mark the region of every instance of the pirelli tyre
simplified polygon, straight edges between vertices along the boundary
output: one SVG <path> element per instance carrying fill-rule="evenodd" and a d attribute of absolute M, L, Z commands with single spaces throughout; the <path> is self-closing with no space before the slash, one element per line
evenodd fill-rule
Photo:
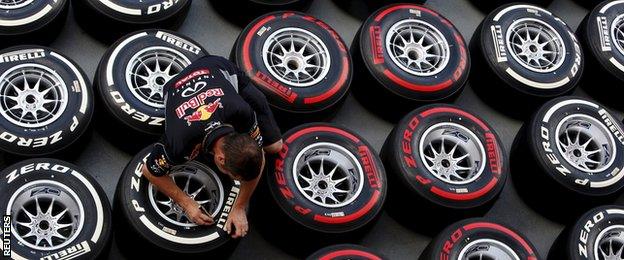
<path fill-rule="evenodd" d="M 406 115 L 396 126 L 385 141 L 381 154 L 392 188 L 389 197 L 389 206 L 400 208 L 398 214 L 410 220 L 426 217 L 422 215 L 422 211 L 437 212 L 433 220 L 447 224 L 456 221 L 463 216 L 474 215 L 487 209 L 502 190 L 509 171 L 507 156 L 494 129 L 483 120 L 473 114 L 455 106 L 442 104 L 435 104 L 419 108 Z M 406 202 L 417 206 L 405 208 Z"/>
<path fill-rule="evenodd" d="M 624 184 L 624 138 L 622 134 L 622 123 L 614 118 L 611 112 L 599 104 L 579 97 L 560 97 L 545 103 L 521 129 L 515 139 L 511 158 L 514 180 L 518 181 L 518 189 L 526 200 L 537 206 L 537 202 L 553 210 L 555 215 L 574 215 L 568 213 L 587 209 L 588 206 L 607 202 L 613 198 Z M 564 209 L 551 207 L 563 200 L 574 200 L 575 206 Z"/>
<path fill-rule="evenodd" d="M 321 112 L 337 108 L 339 103 L 346 98 L 352 75 L 352 61 L 347 47 L 339 35 L 328 25 L 319 19 L 303 13 L 287 11 L 269 13 L 257 18 L 244 29 L 237 40 L 232 54 L 237 65 L 245 71 L 251 79 L 265 95 L 272 106 L 282 112 L 305 114 Z"/>
<path fill-rule="evenodd" d="M 54 49 L 40 46 L 22 45 L 0 51 L 0 150 L 13 154 L 25 156 L 34 156 L 55 153 L 68 147 L 73 143 L 84 133 L 88 126 L 93 112 L 93 95 L 90 83 L 76 63 Z"/>
<path fill-rule="evenodd" d="M 75 15 L 81 21 L 80 25 L 85 27 L 89 32 L 97 36 L 104 41 L 113 41 L 127 33 L 141 29 L 156 28 L 175 28 L 184 20 L 193 0 L 145 0 L 141 1 L 129 0 L 72 0 Z"/>
<path fill-rule="evenodd" d="M 31 43 L 42 43 L 56 36 L 52 34 L 58 33 L 58 32 L 66 17 L 69 0 L 46 0 L 42 1 L 28 0 L 4 0 L 0 2 L 0 46 L 7 46 L 25 41 Z"/>
<path fill-rule="evenodd" d="M 380 260 L 384 259 L 381 254 L 373 250 L 359 245 L 351 244 L 339 244 L 322 248 L 306 258 L 308 260 L 344 260 L 348 259 L 357 260 Z"/>
<path fill-rule="evenodd" d="M 106 195 L 95 179 L 74 165 L 60 160 L 43 158 L 39 158 L 23 161 L 7 167 L 1 173 L 0 192 L 0 209 L 4 217 L 2 221 L 4 227 L 0 233 L 5 238 L 10 237 L 10 248 L 2 248 L 4 244 L 0 245 L 0 249 L 6 249 L 11 252 L 9 258 L 16 259 L 93 259 L 107 255 L 112 228 L 110 206 Z M 9 225 L 9 233 L 2 234 L 7 231 Z"/>
<path fill-rule="evenodd" d="M 552 1 L 553 0 L 525 0 L 521 1 L 509 0 L 499 0 L 485 1 L 487 2 L 476 0 L 471 0 L 472 3 L 478 8 L 483 10 L 490 11 L 502 5 L 511 3 L 515 2 L 519 2 L 531 4 L 543 7 L 547 7 Z M 587 2 L 594 0 L 582 0 L 578 2 L 584 1 Z M 595 1 L 599 1 L 601 0 L 597 0 Z"/>
<path fill-rule="evenodd" d="M 606 1 L 594 7 L 592 11 L 587 15 L 577 29 L 577 33 L 583 45 L 588 66 L 583 79 L 585 90 L 593 96 L 610 104 L 615 106 L 624 107 L 617 99 L 617 95 L 611 95 L 607 94 L 619 90 L 618 86 L 624 81 L 624 34 L 621 33 L 624 29 L 624 1 Z M 598 86 L 592 83 L 597 81 L 602 83 Z"/>
<path fill-rule="evenodd" d="M 238 195 L 240 187 L 240 182 L 231 180 L 223 175 L 216 172 L 204 164 L 194 161 L 174 167 L 169 175 L 180 188 L 203 207 L 215 219 L 215 225 L 207 226 L 199 226 L 191 222 L 186 216 L 181 208 L 165 195 L 157 190 L 142 174 L 141 169 L 152 147 L 149 146 L 138 153 L 128 164 L 121 175 L 116 191 L 114 201 L 114 213 L 116 223 L 120 223 L 118 239 L 122 245 L 128 243 L 146 249 L 136 253 L 135 248 L 123 248 L 131 255 L 136 256 L 153 255 L 161 257 L 165 255 L 169 256 L 183 254 L 187 256 L 218 252 L 217 249 L 227 243 L 231 237 L 223 228 L 229 212 Z"/>
<path fill-rule="evenodd" d="M 150 29 L 132 33 L 117 41 L 104 55 L 98 67 L 95 82 L 99 96 L 107 112 L 111 114 L 115 121 L 137 132 L 153 135 L 161 135 L 164 131 L 165 100 L 163 88 L 165 84 L 179 73 L 187 66 L 208 53 L 198 43 L 180 34 L 165 30 Z"/>
<path fill-rule="evenodd" d="M 311 230 L 318 234 L 344 234 L 361 228 L 373 220 L 381 210 L 386 194 L 386 177 L 382 163 L 371 147 L 363 138 L 352 132 L 341 127 L 324 123 L 311 123 L 294 128 L 284 135 L 284 147 L 270 167 L 266 178 L 270 193 L 282 212 L 286 213 L 288 220 L 307 230 Z"/>
<path fill-rule="evenodd" d="M 369 16 L 360 28 L 351 47 L 359 90 L 360 96 L 379 100 L 382 93 L 385 102 L 394 104 L 398 98 L 412 103 L 412 109 L 414 103 L 431 102 L 448 98 L 454 94 L 459 93 L 467 80 L 470 67 L 470 60 L 467 46 L 463 38 L 451 22 L 436 12 L 421 5 L 413 4 L 391 4 L 381 8 Z"/>
<path fill-rule="evenodd" d="M 550 251 L 548 259 L 592 260 L 609 259 L 622 259 L 621 249 L 624 245 L 624 207 L 616 205 L 605 205 L 590 210 L 577 219 L 575 223 L 567 227 L 559 236 Z"/>
<path fill-rule="evenodd" d="M 424 260 L 453 259 L 461 260 L 478 259 L 523 259 L 534 260 L 541 259 L 536 249 L 526 237 L 517 231 L 505 225 L 482 218 L 473 218 L 460 221 L 449 226 L 441 232 L 432 240 L 419 259 Z"/>
<path fill-rule="evenodd" d="M 475 71 L 473 79 L 475 88 L 484 99 L 507 112 L 522 114 L 531 111 L 547 100 L 571 92 L 580 80 L 584 65 L 583 52 L 573 31 L 560 19 L 547 10 L 537 6 L 525 4 L 509 4 L 497 8 L 486 17 L 476 31 L 471 44 Z M 519 107 L 532 109 L 509 109 L 509 107 Z"/>

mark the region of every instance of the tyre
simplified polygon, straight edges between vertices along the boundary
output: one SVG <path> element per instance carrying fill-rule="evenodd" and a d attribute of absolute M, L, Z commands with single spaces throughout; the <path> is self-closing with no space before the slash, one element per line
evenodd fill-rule
<path fill-rule="evenodd" d="M 434 11 L 417 4 L 393 4 L 381 8 L 368 17 L 359 30 L 351 48 L 357 75 L 362 87 L 369 86 L 378 88 L 359 89 L 367 96 L 378 99 L 377 93 L 384 92 L 388 100 L 382 100 L 390 104 L 397 99 L 403 99 L 417 103 L 437 101 L 447 98 L 460 91 L 465 84 L 470 67 L 470 60 L 467 46 L 463 38 L 451 22 Z"/>
<path fill-rule="evenodd" d="M 192 62 L 208 54 L 199 44 L 184 36 L 171 31 L 151 29 L 132 33 L 117 41 L 104 55 L 98 67 L 95 81 L 100 99 L 108 111 L 116 121 L 138 132 L 153 135 L 159 135 L 164 132 L 165 106 L 163 88 L 168 81 L 179 73 Z"/>
<path fill-rule="evenodd" d="M 181 254 L 192 255 L 205 253 L 213 251 L 222 246 L 231 239 L 223 228 L 229 212 L 238 195 L 240 187 L 240 182 L 232 181 L 203 164 L 193 161 L 175 167 L 169 174 L 180 188 L 205 208 L 215 221 L 215 225 L 209 226 L 197 226 L 188 219 L 179 206 L 171 201 L 167 196 L 160 192 L 142 176 L 141 168 L 152 147 L 152 145 L 140 152 L 129 162 L 120 178 L 115 195 L 115 217 L 122 226 L 118 230 L 122 233 L 119 237 L 122 245 L 125 241 L 134 245 L 138 243 L 151 251 L 153 255 L 172 254 Z"/>
<path fill-rule="evenodd" d="M 54 153 L 66 148 L 76 141 L 88 127 L 93 111 L 93 95 L 90 83 L 80 68 L 75 63 L 65 56 L 50 48 L 38 46 L 19 46 L 2 50 L 0 68 L 0 149 L 8 153 L 26 156 L 34 156 Z"/>
<path fill-rule="evenodd" d="M 260 17 L 247 26 L 240 35 L 233 50 L 233 58 L 239 67 L 247 73 L 254 83 L 266 96 L 270 104 L 280 111 L 289 113 L 308 114 L 322 112 L 338 108 L 337 104 L 345 98 L 348 91 L 352 75 L 352 61 L 346 45 L 338 34 L 324 22 L 306 14 L 297 12 L 273 12 Z"/>
<path fill-rule="evenodd" d="M 388 178 L 391 182 L 390 200 L 400 208 L 400 214 L 412 220 L 422 216 L 421 211 L 437 212 L 446 211 L 446 214 L 437 214 L 433 219 L 437 221 L 450 221 L 437 215 L 459 217 L 463 215 L 474 215 L 491 204 L 501 191 L 505 183 L 509 168 L 506 154 L 494 129 L 481 119 L 473 114 L 451 105 L 436 104 L 422 107 L 411 112 L 402 119 L 388 137 L 382 149 L 382 160 L 388 172 Z M 412 210 L 404 207 L 405 203 L 419 205 Z M 414 216 L 408 217 L 409 211 Z"/>
<path fill-rule="evenodd" d="M 473 78 L 477 89 L 483 97 L 506 111 L 513 112 L 509 107 L 526 107 L 535 108 L 547 100 L 571 92 L 579 82 L 584 66 L 584 60 L 582 50 L 572 30 L 560 19 L 547 10 L 536 6 L 524 4 L 510 4 L 499 7 L 488 15 L 483 21 L 475 33 L 471 46 L 476 70 Z M 533 111 L 529 109 L 523 111 Z"/>
<path fill-rule="evenodd" d="M 620 37 L 624 37 L 620 32 L 624 27 L 624 3 L 616 1 L 605 1 L 594 8 L 584 19 L 577 31 L 579 38 L 583 44 L 588 67 L 583 78 L 585 89 L 595 97 L 615 106 L 624 107 L 617 100 L 617 96 L 606 94 L 620 90 L 616 87 L 624 81 L 624 43 Z M 589 87 L 594 85 L 590 83 L 600 81 L 600 87 Z"/>
<path fill-rule="evenodd" d="M 386 195 L 386 179 L 383 165 L 369 144 L 362 138 L 353 132 L 334 125 L 322 123 L 313 123 L 300 126 L 289 131 L 284 136 L 284 147 L 269 169 L 267 176 L 268 186 L 274 201 L 289 218 L 305 229 L 321 233 L 347 233 L 361 228 L 373 220 L 381 209 Z"/>
<path fill-rule="evenodd" d="M 9 234 L 3 234 L 0 230 L 0 235 L 9 235 L 11 258 L 16 259 L 55 259 L 60 258 L 69 259 L 79 257 L 83 259 L 93 259 L 106 253 L 110 244 L 111 224 L 111 215 L 109 202 L 103 190 L 91 176 L 72 164 L 63 161 L 52 159 L 38 158 L 20 162 L 6 168 L 0 173 L 3 177 L 0 183 L 0 210 L 4 216 L 3 223 L 5 228 L 9 225 Z"/>
<path fill-rule="evenodd" d="M 257 9 L 259 8 L 265 10 L 298 10 L 305 11 L 309 6 L 311 2 L 310 0 L 276 0 L 278 1 L 272 0 L 247 0 L 249 5 L 249 9 Z"/>
<path fill-rule="evenodd" d="M 526 0 L 522 1 L 508 0 L 497 0 L 489 1 L 485 2 L 476 0 L 471 0 L 476 7 L 483 10 L 490 11 L 502 5 L 503 5 L 515 2 L 519 2 L 537 5 L 542 7 L 546 7 L 553 1 L 551 0 Z"/>
<path fill-rule="evenodd" d="M 33 43 L 45 44 L 55 37 L 58 33 L 66 17 L 68 6 L 68 0 L 53 1 L 53 0 L 40 1 L 26 0 L 18 0 L 16 1 L 5 1 L 0 3 L 0 46 L 5 47 L 18 44 Z"/>
<path fill-rule="evenodd" d="M 621 249 L 624 244 L 624 206 L 608 205 L 592 209 L 584 214 L 572 225 L 567 227 L 558 238 L 550 252 L 549 259 L 591 260 L 608 259 L 621 259 Z"/>
<path fill-rule="evenodd" d="M 174 28 L 180 25 L 183 21 L 190 7 L 192 0 L 150 0 L 138 1 L 116 0 L 72 0 L 75 15 L 85 29 L 103 41 L 111 42 L 116 40 L 125 34 L 136 30 L 154 28 Z"/>
<path fill-rule="evenodd" d="M 447 259 L 456 259 L 460 260 L 475 259 L 527 259 L 534 260 L 541 259 L 536 250 L 529 240 L 520 233 L 511 228 L 504 225 L 481 218 L 473 218 L 464 220 L 453 224 L 442 231 L 439 235 L 434 238 L 420 258 L 422 260 Z"/>
<path fill-rule="evenodd" d="M 525 123 L 515 139 L 512 157 L 513 178 L 519 180 L 519 191 L 525 191 L 527 200 L 538 201 L 548 207 L 563 200 L 574 200 L 576 206 L 566 210 L 586 210 L 586 206 L 602 203 L 613 198 L 624 184 L 624 153 L 624 138 L 622 134 L 622 123 L 614 118 L 608 110 L 597 103 L 577 97 L 561 97 L 548 102 L 541 107 L 530 120 Z M 556 214 L 562 214 L 566 211 L 558 208 Z M 540 200 L 533 200 L 539 196 Z"/>
<path fill-rule="evenodd" d="M 368 248 L 359 245 L 349 244 L 341 244 L 323 248 L 314 253 L 307 258 L 307 260 L 337 260 L 342 259 L 365 260 L 379 260 L 383 259 L 380 254 Z"/>

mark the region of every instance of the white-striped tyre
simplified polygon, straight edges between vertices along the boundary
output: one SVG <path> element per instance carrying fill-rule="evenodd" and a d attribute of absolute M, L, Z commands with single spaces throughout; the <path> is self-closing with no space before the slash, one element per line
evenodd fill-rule
<path fill-rule="evenodd" d="M 93 95 L 90 82 L 79 67 L 69 58 L 50 48 L 38 46 L 18 46 L 0 51 L 0 150 L 10 153 L 27 156 L 33 156 L 53 153 L 65 149 L 77 140 L 87 128 L 93 113 Z"/>
<path fill-rule="evenodd" d="M 5 242 L 0 247 L 4 251 L 10 252 L 10 258 L 17 259 L 94 259 L 108 251 L 111 232 L 111 215 L 109 202 L 103 190 L 91 176 L 72 164 L 54 159 L 39 158 L 23 161 L 8 167 L 1 172 L 0 191 L 0 210 L 4 216 L 2 220 L 3 228 L 0 232 L 0 236 L 11 241 L 10 248 L 4 248 Z M 6 233 L 6 227 L 10 227 L 10 233 Z"/>
<path fill-rule="evenodd" d="M 220 247 L 230 240 L 230 236 L 223 229 L 224 225 L 232 206 L 238 195 L 241 182 L 231 180 L 227 177 L 198 162 L 191 162 L 173 168 L 170 175 L 179 187 L 206 209 L 215 220 L 215 225 L 209 226 L 197 226 L 186 217 L 180 207 L 163 194 L 157 191 L 142 174 L 141 169 L 152 147 L 151 145 L 135 156 L 125 168 L 120 178 L 115 195 L 114 206 L 115 221 L 121 225 L 118 229 L 121 234 L 119 238 L 122 244 L 126 241 L 131 241 L 133 245 L 141 244 L 150 255 L 157 255 L 161 253 L 184 254 L 200 254 L 212 251 Z"/>
<path fill-rule="evenodd" d="M 31 0 L 2 0 L 0 3 L 0 39 L 4 42 L 0 45 L 4 45 L 6 41 L 11 41 L 14 36 L 29 34 L 35 32 L 39 32 L 43 29 L 56 24 L 57 21 L 64 20 L 67 9 L 69 5 L 69 0 L 41 0 L 37 1 Z"/>

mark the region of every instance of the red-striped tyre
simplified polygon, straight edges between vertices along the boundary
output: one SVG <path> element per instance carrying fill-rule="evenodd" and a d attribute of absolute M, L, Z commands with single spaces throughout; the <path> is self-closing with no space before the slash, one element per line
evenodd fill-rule
<path fill-rule="evenodd" d="M 340 244 L 326 247 L 319 250 L 305 259 L 309 260 L 380 260 L 384 258 L 381 255 L 373 250 L 359 245 L 349 244 Z"/>
<path fill-rule="evenodd" d="M 529 240 L 521 234 L 513 229 L 504 225 L 481 218 L 473 218 L 464 220 L 451 225 L 442 231 L 438 236 L 434 238 L 420 258 L 420 260 L 439 260 L 456 259 L 460 260 L 475 259 L 517 259 L 536 260 L 541 259 L 538 254 L 535 248 Z"/>
<path fill-rule="evenodd" d="M 320 233 L 345 233 L 361 228 L 374 219 L 381 209 L 386 196 L 386 178 L 382 163 L 372 148 L 363 138 L 348 130 L 334 125 L 322 123 L 313 123 L 300 126 L 289 131 L 284 136 L 284 148 L 272 164 L 267 179 L 270 192 L 278 206 L 293 221 L 310 230 Z"/>
<path fill-rule="evenodd" d="M 500 140 L 493 128 L 480 118 L 455 106 L 442 104 L 436 104 L 423 107 L 413 111 L 403 118 L 387 138 L 382 150 L 382 159 L 387 170 L 389 180 L 393 188 L 390 192 L 391 201 L 396 201 L 399 205 L 408 202 L 418 206 L 415 213 L 419 213 L 426 207 L 435 210 L 461 210 L 461 214 L 466 214 L 475 209 L 491 204 L 503 188 L 508 172 L 507 157 Z M 402 207 L 402 214 L 411 210 Z M 434 217 L 439 221 L 443 218 Z"/>
<path fill-rule="evenodd" d="M 352 61 L 346 45 L 338 34 L 328 25 L 319 19 L 303 13 L 287 11 L 270 13 L 256 19 L 243 30 L 234 46 L 233 57 L 236 63 L 249 75 L 252 80 L 266 96 L 270 104 L 281 111 L 293 113 L 312 113 L 324 111 L 334 107 L 346 97 L 352 77 Z"/>
<path fill-rule="evenodd" d="M 451 22 L 436 12 L 420 5 L 412 4 L 393 4 L 381 8 L 371 15 L 362 25 L 353 42 L 352 50 L 358 79 L 364 79 L 361 87 L 379 85 L 379 91 L 385 92 L 390 99 L 400 98 L 411 101 L 424 102 L 431 102 L 447 98 L 460 91 L 466 82 L 470 66 L 470 60 L 467 46 L 463 38 Z M 368 95 L 378 92 L 375 88 L 366 91 Z"/>

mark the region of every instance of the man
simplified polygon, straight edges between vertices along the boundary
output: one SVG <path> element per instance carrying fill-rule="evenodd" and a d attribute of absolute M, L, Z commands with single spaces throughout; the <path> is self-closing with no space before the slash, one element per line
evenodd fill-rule
<path fill-rule="evenodd" d="M 254 87 L 246 75 L 228 60 L 215 56 L 206 56 L 191 64 L 165 85 L 165 133 L 160 142 L 155 144 L 142 169 L 143 175 L 162 192 L 183 208 L 188 219 L 199 225 L 210 225 L 214 223 L 213 219 L 202 211 L 200 205 L 179 188 L 167 174 L 172 166 L 191 160 L 204 160 L 205 164 L 213 160 L 218 170 L 233 179 L 241 181 L 241 190 L 223 228 L 235 238 L 245 236 L 248 231 L 246 208 L 250 198 L 258 183 L 265 164 L 264 153 L 278 153 L 282 147 L 281 135 L 265 97 L 261 92 Z M 232 224 L 236 229 L 232 234 Z"/>

